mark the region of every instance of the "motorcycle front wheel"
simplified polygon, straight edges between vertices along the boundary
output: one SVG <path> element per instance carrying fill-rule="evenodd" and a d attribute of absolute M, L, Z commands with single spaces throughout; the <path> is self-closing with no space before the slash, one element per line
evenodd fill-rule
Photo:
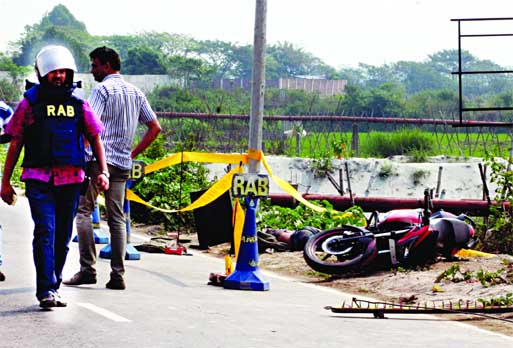
<path fill-rule="evenodd" d="M 310 237 L 303 250 L 303 255 L 306 262 L 311 268 L 321 273 L 334 274 L 341 274 L 355 269 L 362 268 L 369 264 L 377 255 L 376 241 L 373 235 L 366 230 L 353 226 L 344 226 L 320 232 Z"/>

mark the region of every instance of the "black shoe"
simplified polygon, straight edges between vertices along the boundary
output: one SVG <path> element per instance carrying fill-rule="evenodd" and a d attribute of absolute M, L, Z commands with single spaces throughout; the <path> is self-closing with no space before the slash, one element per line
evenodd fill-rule
<path fill-rule="evenodd" d="M 66 285 L 73 285 L 92 284 L 96 284 L 97 282 L 96 275 L 91 275 L 80 271 L 75 274 L 71 279 L 61 282 Z"/>
<path fill-rule="evenodd" d="M 109 282 L 106 285 L 107 288 L 115 290 L 124 290 L 126 287 L 126 285 L 123 279 L 124 278 L 111 278 Z"/>
<path fill-rule="evenodd" d="M 0 271 L 0 281 L 5 281 L 6 278 L 4 274 Z"/>
<path fill-rule="evenodd" d="M 40 307 L 43 308 L 52 308 L 57 306 L 57 304 L 55 298 L 53 294 L 50 294 L 40 299 Z"/>
<path fill-rule="evenodd" d="M 67 303 L 63 301 L 60 295 L 56 292 L 55 294 L 54 292 L 55 304 L 56 304 L 55 307 L 67 307 Z"/>

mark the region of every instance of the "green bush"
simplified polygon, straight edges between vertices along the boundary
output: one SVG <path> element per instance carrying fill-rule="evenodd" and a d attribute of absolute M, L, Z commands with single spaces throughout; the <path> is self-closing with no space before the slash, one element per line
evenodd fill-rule
<path fill-rule="evenodd" d="M 207 178 L 208 171 L 202 164 L 191 162 L 186 162 L 158 170 L 146 176 L 138 183 L 133 188 L 134 192 L 147 202 L 156 207 L 170 210 L 183 208 L 191 203 L 190 197 L 190 193 L 196 191 L 207 188 L 210 184 Z M 131 217 L 133 221 L 149 224 L 163 224 L 166 229 L 179 230 L 190 230 L 194 223 L 193 215 L 191 212 L 179 213 L 166 213 L 155 210 L 135 202 L 131 202 Z M 152 163 L 162 158 L 165 158 L 168 154 L 164 148 L 165 143 L 162 137 L 158 137 L 145 152 L 146 157 L 143 159 L 146 164 Z M 178 147 L 177 152 L 182 151 Z"/>
<path fill-rule="evenodd" d="M 487 252 L 513 254 L 513 171 L 510 169 L 513 163 L 511 158 L 507 161 L 501 161 L 495 157 L 487 156 L 486 161 L 487 165 L 491 168 L 490 180 L 497 185 L 495 200 L 498 204 L 490 206 L 490 210 L 491 214 L 487 225 L 481 225 L 478 231 L 479 248 Z"/>
<path fill-rule="evenodd" d="M 298 230 L 306 226 L 309 226 L 325 230 L 346 225 L 364 226 L 367 222 L 361 208 L 357 206 L 352 207 L 343 212 L 336 211 L 328 201 L 312 201 L 311 203 L 327 208 L 323 213 L 317 212 L 303 205 L 299 205 L 293 209 L 291 208 L 271 205 L 269 201 L 263 200 L 257 212 L 257 227 L 259 230 L 267 228 L 278 229 Z"/>
<path fill-rule="evenodd" d="M 366 141 L 361 143 L 361 152 L 373 157 L 381 157 L 383 158 L 396 155 L 406 155 L 411 153 L 422 154 L 428 154 L 432 152 L 433 148 L 432 138 L 428 134 L 424 133 L 417 129 L 404 129 L 394 133 L 376 132 L 371 132 L 367 138 Z"/>

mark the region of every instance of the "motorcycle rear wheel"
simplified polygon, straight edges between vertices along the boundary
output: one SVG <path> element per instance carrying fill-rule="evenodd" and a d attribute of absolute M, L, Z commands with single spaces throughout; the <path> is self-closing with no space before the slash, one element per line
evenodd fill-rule
<path fill-rule="evenodd" d="M 303 255 L 306 262 L 311 268 L 319 272 L 329 274 L 342 274 L 358 268 L 362 268 L 368 264 L 376 257 L 377 253 L 376 241 L 373 235 L 363 229 L 353 226 L 344 226 L 334 229 L 323 231 L 312 236 L 306 244 L 303 251 Z"/>

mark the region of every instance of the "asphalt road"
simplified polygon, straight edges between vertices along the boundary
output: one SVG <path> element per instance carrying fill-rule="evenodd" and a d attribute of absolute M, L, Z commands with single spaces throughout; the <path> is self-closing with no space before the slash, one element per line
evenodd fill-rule
<path fill-rule="evenodd" d="M 69 307 L 45 311 L 39 309 L 35 296 L 35 273 L 32 261 L 31 246 L 32 225 L 26 200 L 21 196 L 15 208 L 0 204 L 0 219 L 4 234 L 4 264 L 2 268 L 8 279 L 0 284 L 0 347 L 235 347 L 239 348 L 260 347 L 426 347 L 433 348 L 459 347 L 513 347 L 513 338 L 478 329 L 474 327 L 427 316 L 399 315 L 379 320 L 367 315 L 338 315 L 324 309 L 325 305 L 338 305 L 344 300 L 349 301 L 351 296 L 332 290 L 318 287 L 264 273 L 270 284 L 270 291 L 229 290 L 207 284 L 209 272 L 224 272 L 223 261 L 200 254 L 185 256 L 143 253 L 140 261 L 127 261 L 127 288 L 124 292 L 104 288 L 109 276 L 109 260 L 99 259 L 98 265 L 99 281 L 97 285 L 62 288 L 61 294 Z M 72 243 L 64 278 L 70 277 L 78 268 L 78 253 L 76 243 Z"/>

